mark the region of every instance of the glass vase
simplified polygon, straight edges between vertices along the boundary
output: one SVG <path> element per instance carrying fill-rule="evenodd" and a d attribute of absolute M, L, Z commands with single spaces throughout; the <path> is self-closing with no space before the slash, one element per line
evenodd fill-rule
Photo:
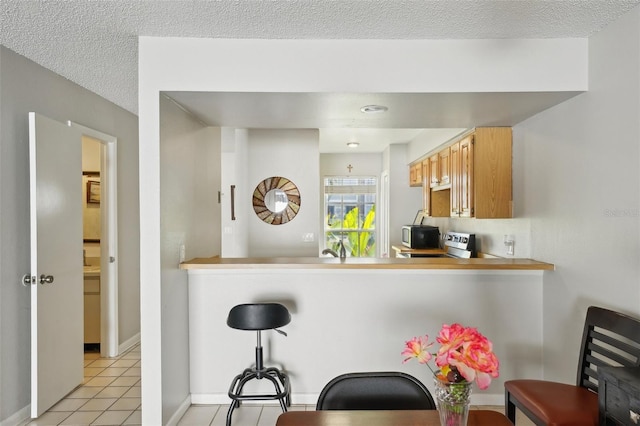
<path fill-rule="evenodd" d="M 471 387 L 471 383 L 466 381 L 458 383 L 453 383 L 441 380 L 436 376 L 434 377 L 436 401 L 439 413 L 441 426 L 466 426 L 467 422 L 470 403 Z"/>

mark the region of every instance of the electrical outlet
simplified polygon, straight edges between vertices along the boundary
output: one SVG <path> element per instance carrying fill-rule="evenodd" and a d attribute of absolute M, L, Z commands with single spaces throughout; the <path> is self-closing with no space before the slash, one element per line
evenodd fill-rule
<path fill-rule="evenodd" d="M 314 233 L 304 233 L 302 236 L 302 241 L 305 242 L 314 242 L 315 240 L 315 238 Z"/>
<path fill-rule="evenodd" d="M 185 261 L 186 259 L 186 252 L 185 245 L 183 244 L 181 244 L 179 250 L 179 262 L 181 263 Z"/>
<path fill-rule="evenodd" d="M 514 235 L 504 235 L 504 242 L 506 249 L 506 251 L 507 255 L 512 256 L 514 255 L 514 250 L 515 240 Z"/>

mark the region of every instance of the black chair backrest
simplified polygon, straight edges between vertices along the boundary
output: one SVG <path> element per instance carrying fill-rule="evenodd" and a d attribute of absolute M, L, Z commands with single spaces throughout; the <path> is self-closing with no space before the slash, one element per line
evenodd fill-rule
<path fill-rule="evenodd" d="M 243 330 L 265 330 L 279 328 L 290 323 L 291 319 L 290 314 L 286 307 L 278 303 L 256 303 L 254 304 L 243 304 L 234 306 L 230 311 L 227 320 L 227 325 L 232 328 Z"/>
<path fill-rule="evenodd" d="M 640 366 L 640 320 L 620 313 L 599 307 L 591 306 L 587 312 L 580 351 L 581 355 L 578 367 L 577 385 L 598 392 L 598 367 L 605 366 L 625 366 L 636 367 Z"/>
<path fill-rule="evenodd" d="M 436 405 L 428 389 L 413 376 L 400 372 L 364 372 L 360 373 L 349 373 L 341 375 L 331 380 L 321 391 L 316 407 L 317 410 L 394 410 L 411 409 L 436 410 Z"/>

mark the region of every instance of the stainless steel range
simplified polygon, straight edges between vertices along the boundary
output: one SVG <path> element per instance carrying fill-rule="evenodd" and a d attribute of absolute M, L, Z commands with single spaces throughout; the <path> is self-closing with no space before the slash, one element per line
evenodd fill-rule
<path fill-rule="evenodd" d="M 396 257 L 403 258 L 430 258 L 439 257 L 462 258 L 473 258 L 477 257 L 476 239 L 475 234 L 473 234 L 449 231 L 443 234 L 441 238 L 441 248 L 437 249 L 410 249 L 404 248 L 396 253 Z"/>
<path fill-rule="evenodd" d="M 477 257 L 476 241 L 475 234 L 455 232 L 449 231 L 442 236 L 444 249 L 445 247 L 448 252 L 443 256 L 455 258 L 473 258 Z"/>

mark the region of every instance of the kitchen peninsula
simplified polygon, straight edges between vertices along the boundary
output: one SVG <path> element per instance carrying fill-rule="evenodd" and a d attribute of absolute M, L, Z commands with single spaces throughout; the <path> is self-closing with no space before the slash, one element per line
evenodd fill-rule
<path fill-rule="evenodd" d="M 501 363 L 500 375 L 486 392 L 473 393 L 472 404 L 501 404 L 503 400 L 503 381 L 518 377 L 542 378 L 542 294 L 545 275 L 554 269 L 554 265 L 529 259 L 480 258 L 468 259 L 434 258 L 346 258 L 214 258 L 195 259 L 182 263 L 180 267 L 188 273 L 189 336 L 191 403 L 196 404 L 228 404 L 227 390 L 233 376 L 252 364 L 255 334 L 231 329 L 225 325 L 228 312 L 235 304 L 272 301 L 284 304 L 292 314 L 292 322 L 283 329 L 289 337 L 269 332 L 264 333 L 266 363 L 284 368 L 290 374 L 292 385 L 292 402 L 296 404 L 315 404 L 319 392 L 330 379 L 341 373 L 359 371 L 405 371 L 421 379 L 428 388 L 432 387 L 429 371 L 422 364 L 402 364 L 401 351 L 405 341 L 415 336 L 427 334 L 433 339 L 443 323 L 459 323 L 477 328 L 492 341 Z M 269 389 L 256 386 L 257 392 Z"/>

